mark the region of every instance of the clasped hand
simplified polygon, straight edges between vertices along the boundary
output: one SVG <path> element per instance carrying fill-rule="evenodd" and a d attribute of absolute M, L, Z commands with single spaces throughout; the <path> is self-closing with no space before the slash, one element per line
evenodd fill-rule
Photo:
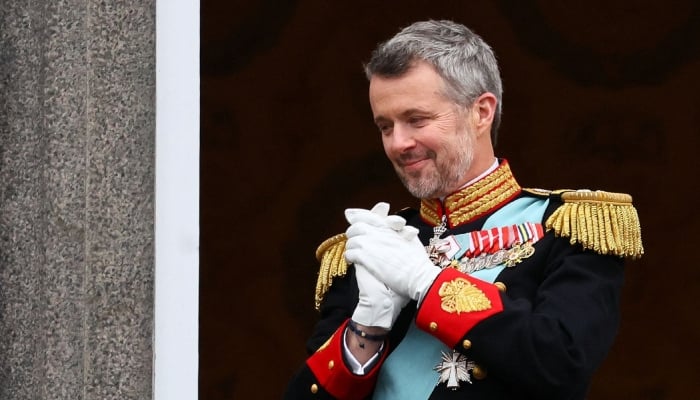
<path fill-rule="evenodd" d="M 348 238 L 345 251 L 345 257 L 348 263 L 354 264 L 358 274 L 358 285 L 360 289 L 360 305 L 363 300 L 363 287 L 372 276 L 382 285 L 389 289 L 389 296 L 397 296 L 403 299 L 403 306 L 409 298 L 420 302 L 440 271 L 429 259 L 424 247 L 418 238 L 418 230 L 411 226 L 406 226 L 404 219 L 397 215 L 388 216 L 389 204 L 379 202 L 372 210 L 352 209 L 346 210 L 346 217 L 351 226 L 345 231 Z M 380 293 L 373 283 L 374 290 L 371 296 L 366 296 L 369 303 L 386 300 L 386 293 Z M 398 314 L 393 316 L 392 324 Z"/>
<path fill-rule="evenodd" d="M 369 272 L 363 265 L 355 263 L 354 267 L 359 291 L 358 303 L 351 318 L 357 323 L 366 326 L 380 327 L 389 330 L 393 325 L 401 310 L 408 303 L 408 298 L 396 294 Z M 389 207 L 388 203 L 379 203 L 370 210 L 362 209 L 347 209 L 344 213 L 349 224 L 365 223 L 377 226 L 390 227 L 399 231 L 405 224 L 405 220 L 398 216 L 388 216 Z"/>

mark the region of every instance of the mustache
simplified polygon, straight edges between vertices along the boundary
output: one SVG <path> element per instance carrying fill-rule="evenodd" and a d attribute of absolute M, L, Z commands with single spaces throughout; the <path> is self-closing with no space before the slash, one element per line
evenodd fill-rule
<path fill-rule="evenodd" d="M 416 162 L 421 160 L 428 159 L 434 159 L 437 154 L 433 151 L 428 150 L 423 152 L 408 152 L 400 154 L 396 162 L 397 165 L 402 167 Z"/>

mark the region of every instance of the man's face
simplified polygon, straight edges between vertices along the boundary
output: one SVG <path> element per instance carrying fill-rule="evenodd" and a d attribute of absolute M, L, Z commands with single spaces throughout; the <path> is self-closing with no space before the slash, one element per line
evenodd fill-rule
<path fill-rule="evenodd" d="M 373 76 L 370 81 L 369 96 L 375 122 L 381 131 L 384 148 L 398 175 L 411 194 L 418 198 L 435 198 L 445 196 L 455 191 L 465 184 L 474 158 L 474 136 L 470 127 L 470 112 L 465 108 L 461 108 L 443 94 L 444 81 L 428 63 L 419 62 L 404 75 L 396 78 Z"/>

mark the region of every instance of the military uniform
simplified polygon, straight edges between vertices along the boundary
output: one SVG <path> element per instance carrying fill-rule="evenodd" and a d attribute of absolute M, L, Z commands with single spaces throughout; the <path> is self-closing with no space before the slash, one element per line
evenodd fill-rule
<path fill-rule="evenodd" d="M 593 372 L 604 359 L 614 341 L 619 321 L 619 300 L 625 257 L 636 258 L 643 254 L 638 218 L 629 195 L 595 191 L 554 191 L 521 189 L 505 160 L 500 160 L 498 168 L 477 182 L 442 200 L 422 200 L 420 210 L 404 210 L 399 214 L 420 231 L 419 237 L 443 270 L 433 284 L 418 310 L 413 300 L 401 312 L 374 367 L 365 375 L 354 375 L 347 367 L 343 345 L 344 332 L 359 298 L 353 267 L 344 264 L 344 234 L 324 241 L 316 255 L 321 262 L 316 297 L 321 316 L 307 345 L 310 356 L 289 384 L 285 399 L 412 399 L 584 399 Z"/>

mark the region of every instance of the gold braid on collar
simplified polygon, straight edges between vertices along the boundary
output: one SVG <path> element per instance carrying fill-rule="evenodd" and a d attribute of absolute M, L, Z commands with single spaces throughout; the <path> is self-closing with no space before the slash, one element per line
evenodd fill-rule
<path fill-rule="evenodd" d="M 620 257 L 639 258 L 644 253 L 641 236 L 641 228 L 637 212 L 632 203 L 632 196 L 623 193 L 583 190 L 556 190 L 548 193 L 552 197 L 560 197 L 563 203 L 547 220 L 545 224 L 547 230 L 553 230 L 556 236 L 568 237 L 571 244 L 580 243 L 585 249 L 589 249 L 601 254 L 615 255 Z M 543 194 L 547 191 L 540 190 L 526 190 Z"/>
<path fill-rule="evenodd" d="M 423 220 L 434 226 L 440 224 L 443 215 L 447 216 L 448 227 L 455 227 L 472 221 L 494 211 L 519 194 L 522 189 L 514 177 L 507 161 L 503 159 L 495 170 L 478 181 L 446 197 L 443 203 L 438 199 L 423 199 L 421 203 L 420 214 Z"/>

